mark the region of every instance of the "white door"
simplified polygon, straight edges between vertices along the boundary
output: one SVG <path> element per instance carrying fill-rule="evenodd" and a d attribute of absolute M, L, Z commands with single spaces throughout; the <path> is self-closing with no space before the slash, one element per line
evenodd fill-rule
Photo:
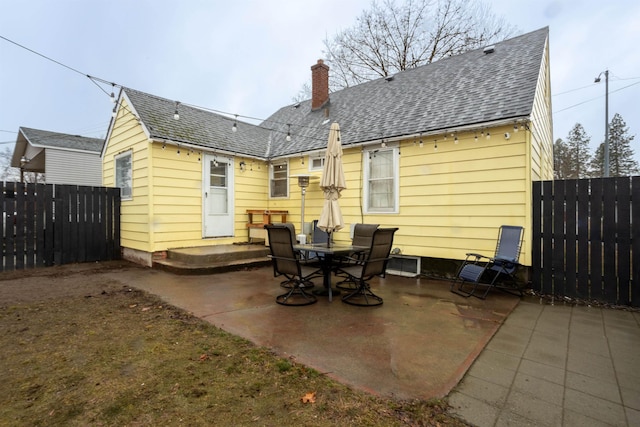
<path fill-rule="evenodd" d="M 229 237 L 234 235 L 234 220 L 233 159 L 212 155 L 205 155 L 203 165 L 203 237 Z"/>

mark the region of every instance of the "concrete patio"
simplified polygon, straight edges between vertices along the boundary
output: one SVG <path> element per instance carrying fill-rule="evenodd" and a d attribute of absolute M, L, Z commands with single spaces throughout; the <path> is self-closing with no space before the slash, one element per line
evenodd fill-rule
<path fill-rule="evenodd" d="M 384 305 L 372 308 L 354 307 L 342 303 L 338 297 L 331 302 L 321 297 L 315 305 L 300 307 L 284 307 L 275 303 L 275 297 L 283 291 L 270 266 L 248 270 L 197 276 L 182 276 L 163 271 L 134 268 L 111 273 L 115 279 L 157 295 L 172 304 L 185 309 L 219 327 L 313 368 L 353 387 L 379 395 L 401 399 L 425 399 L 448 396 L 454 413 L 472 425 L 483 426 L 523 425 L 542 426 L 640 426 L 640 375 L 636 372 L 640 362 L 640 313 L 595 307 L 575 307 L 561 304 L 549 305 L 531 297 L 520 298 L 494 291 L 485 301 L 464 298 L 449 292 L 449 282 L 391 276 L 371 282 L 373 290 L 384 298 Z"/>
<path fill-rule="evenodd" d="M 127 270 L 118 274 L 118 279 L 157 295 L 172 304 L 185 309 L 219 327 L 313 368 L 351 386 L 380 395 L 403 399 L 443 397 L 455 386 L 507 316 L 519 302 L 518 298 L 498 293 L 485 301 L 466 299 L 450 293 L 448 282 L 392 276 L 374 280 L 371 287 L 385 300 L 381 307 L 356 307 L 345 304 L 336 296 L 332 302 L 321 296 L 316 304 L 302 307 L 287 307 L 276 304 L 275 297 L 285 290 L 279 286 L 281 278 L 273 278 L 273 269 L 269 267 L 201 276 L 182 276 L 158 270 Z"/>

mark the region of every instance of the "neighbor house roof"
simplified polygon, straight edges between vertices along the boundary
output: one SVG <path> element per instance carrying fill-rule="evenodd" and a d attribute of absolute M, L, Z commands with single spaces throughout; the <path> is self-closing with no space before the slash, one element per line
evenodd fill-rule
<path fill-rule="evenodd" d="M 86 137 L 82 136 L 35 129 L 24 127 L 20 127 L 12 157 L 11 164 L 12 167 L 20 167 L 20 160 L 25 153 L 28 145 L 41 150 L 49 148 L 71 151 L 79 151 L 91 153 L 100 154 L 104 143 L 104 139 Z"/>
<path fill-rule="evenodd" d="M 398 73 L 390 78 L 381 78 L 331 93 L 328 101 L 322 108 L 311 111 L 311 100 L 283 107 L 258 126 L 238 121 L 238 132 L 232 132 L 233 118 L 127 88 L 122 89 L 153 140 L 191 144 L 242 155 L 269 158 L 292 155 L 325 148 L 331 122 L 339 122 L 343 145 L 359 144 L 386 138 L 451 131 L 509 120 L 527 119 L 532 112 L 535 94 L 549 32 L 546 27 L 539 30 L 496 43 L 489 49 L 481 48 Z M 180 116 L 178 121 L 172 118 L 177 107 Z M 292 139 L 289 143 L 285 138 L 290 131 Z"/>
<path fill-rule="evenodd" d="M 100 153 L 104 143 L 104 139 L 86 137 L 82 136 L 35 129 L 24 127 L 19 127 L 19 134 L 23 135 L 27 142 L 35 147 L 54 148 Z"/>

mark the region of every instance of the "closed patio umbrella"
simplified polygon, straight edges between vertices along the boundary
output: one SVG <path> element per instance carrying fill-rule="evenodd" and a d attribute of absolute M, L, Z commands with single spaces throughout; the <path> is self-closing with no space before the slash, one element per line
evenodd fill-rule
<path fill-rule="evenodd" d="M 331 233 L 339 230 L 344 227 L 341 211 L 338 201 L 341 195 L 341 191 L 346 188 L 345 180 L 342 162 L 342 145 L 340 139 L 340 129 L 338 123 L 334 122 L 330 128 L 327 148 L 320 186 L 324 193 L 325 200 L 321 214 L 318 223 L 318 227 L 329 234 L 328 245 L 330 245 L 331 237 Z"/>

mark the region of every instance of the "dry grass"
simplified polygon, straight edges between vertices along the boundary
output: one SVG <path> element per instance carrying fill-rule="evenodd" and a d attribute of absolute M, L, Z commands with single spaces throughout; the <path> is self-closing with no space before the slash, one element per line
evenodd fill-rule
<path fill-rule="evenodd" d="M 97 295 L 67 297 L 0 307 L 0 425 L 205 425 L 306 426 L 364 425 L 377 426 L 410 425 L 465 425 L 447 414 L 445 402 L 401 402 L 382 399 L 350 389 L 308 368 L 277 356 L 244 340 L 224 332 L 152 296 L 134 289 L 125 288 L 105 291 Z M 303 403 L 301 398 L 311 391 L 316 393 L 316 403 Z"/>

